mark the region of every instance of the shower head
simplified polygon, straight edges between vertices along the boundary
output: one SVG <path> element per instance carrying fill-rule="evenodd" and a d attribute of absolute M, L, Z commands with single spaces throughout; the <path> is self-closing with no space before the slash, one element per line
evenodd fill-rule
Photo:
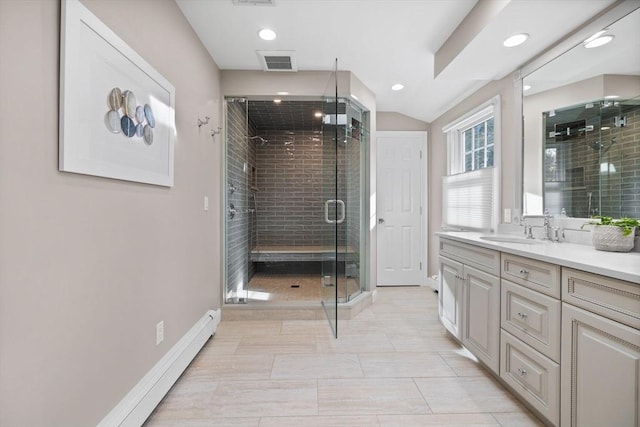
<path fill-rule="evenodd" d="M 247 139 L 251 142 L 255 142 L 260 146 L 266 146 L 269 142 L 262 137 L 260 136 L 252 136 L 254 137 L 250 137 Z"/>
<path fill-rule="evenodd" d="M 598 151 L 602 149 L 604 145 L 599 141 L 597 139 L 589 144 L 590 148 L 594 149 L 594 150 Z"/>
<path fill-rule="evenodd" d="M 613 137 L 609 143 L 608 145 L 597 140 L 593 141 L 588 145 L 593 149 L 597 151 L 602 151 L 602 154 L 606 153 L 617 141 L 616 137 Z"/>
<path fill-rule="evenodd" d="M 603 154 L 605 154 L 617 141 L 616 137 L 613 137 L 610 142 L 604 149 L 602 153 Z"/>

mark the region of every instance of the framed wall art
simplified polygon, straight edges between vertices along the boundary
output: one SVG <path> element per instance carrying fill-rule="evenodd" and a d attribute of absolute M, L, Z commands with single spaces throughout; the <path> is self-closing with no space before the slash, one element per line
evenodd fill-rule
<path fill-rule="evenodd" d="M 63 171 L 172 187 L 174 182 L 175 102 L 175 89 L 168 81 L 84 6 L 77 0 L 63 0 L 61 17 L 59 170 Z"/>

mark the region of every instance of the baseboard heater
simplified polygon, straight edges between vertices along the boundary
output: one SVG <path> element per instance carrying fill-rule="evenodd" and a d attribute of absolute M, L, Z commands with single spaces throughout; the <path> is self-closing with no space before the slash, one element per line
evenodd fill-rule
<path fill-rule="evenodd" d="M 96 427 L 140 427 L 208 340 L 214 333 L 220 321 L 221 315 L 220 309 L 216 310 L 209 310 L 165 355 Z"/>

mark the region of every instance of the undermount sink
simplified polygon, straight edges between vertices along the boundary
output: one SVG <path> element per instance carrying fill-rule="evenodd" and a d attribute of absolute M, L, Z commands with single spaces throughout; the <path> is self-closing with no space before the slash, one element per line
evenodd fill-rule
<path fill-rule="evenodd" d="M 524 237 L 514 236 L 501 236 L 493 235 L 491 236 L 481 236 L 480 239 L 489 241 L 498 242 L 508 243 L 529 244 L 543 244 L 543 242 L 539 240 L 532 239 L 528 239 Z"/>

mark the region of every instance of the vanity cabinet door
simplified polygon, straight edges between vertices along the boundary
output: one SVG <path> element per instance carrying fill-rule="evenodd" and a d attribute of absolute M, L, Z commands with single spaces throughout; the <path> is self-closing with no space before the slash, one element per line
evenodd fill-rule
<path fill-rule="evenodd" d="M 562 304 L 562 344 L 561 359 L 562 369 L 561 414 L 563 427 L 598 427 L 605 426 L 628 427 L 638 427 L 640 420 L 640 335 L 639 330 L 622 324 L 565 303 Z"/>
<path fill-rule="evenodd" d="M 444 257 L 439 257 L 439 275 L 440 279 L 439 294 L 439 317 L 442 324 L 450 333 L 460 340 L 461 338 L 462 295 L 463 275 L 463 266 L 460 262 L 454 261 Z"/>
<path fill-rule="evenodd" d="M 499 365 L 500 313 L 500 278 L 465 265 L 464 269 L 463 298 L 463 327 L 462 342 L 474 355 L 496 373 L 499 373 Z"/>

